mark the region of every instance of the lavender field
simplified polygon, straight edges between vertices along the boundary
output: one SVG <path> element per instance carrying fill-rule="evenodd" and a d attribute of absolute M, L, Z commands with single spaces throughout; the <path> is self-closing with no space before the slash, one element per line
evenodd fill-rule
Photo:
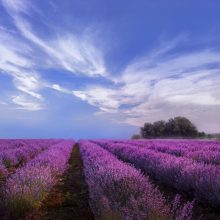
<path fill-rule="evenodd" d="M 53 139 L 42 140 L 38 139 L 27 139 L 7 140 L 0 140 L 0 194 L 1 198 L 0 209 L 0 219 L 84 219 L 113 220 L 161 220 L 220 219 L 220 141 L 179 140 L 81 140 L 77 142 L 73 140 Z"/>
<path fill-rule="evenodd" d="M 140 0 L 136 1 L 100 0 L 0 0 L 0 220 L 220 220 L 220 1 L 197 0 L 191 1 Z"/>

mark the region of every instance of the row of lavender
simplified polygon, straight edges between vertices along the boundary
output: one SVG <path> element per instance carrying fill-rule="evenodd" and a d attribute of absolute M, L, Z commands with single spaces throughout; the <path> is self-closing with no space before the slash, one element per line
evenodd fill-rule
<path fill-rule="evenodd" d="M 5 205 L 6 215 L 10 218 L 12 217 L 16 219 L 22 217 L 35 208 L 39 206 L 41 202 L 45 197 L 53 185 L 56 183 L 58 176 L 62 174 L 67 167 L 68 161 L 73 147 L 74 141 L 70 140 L 64 141 L 58 141 L 58 143 L 54 144 L 49 147 L 44 151 L 40 153 L 33 159 L 28 162 L 23 166 L 17 169 L 16 172 L 9 177 L 4 184 L 1 189 L 4 207 Z"/>
<path fill-rule="evenodd" d="M 149 140 L 147 141 L 132 141 L 132 143 L 133 144 L 140 147 L 145 147 L 149 149 L 157 151 L 174 155 L 180 157 L 184 157 L 192 159 L 198 162 L 199 162 L 216 165 L 220 165 L 220 141 L 206 141 L 190 140 L 175 141 L 153 140 Z M 131 142 L 131 141 L 117 141 L 120 143 L 126 143 L 130 144 Z"/>
<path fill-rule="evenodd" d="M 48 142 L 53 142 L 51 143 L 57 142 L 63 140 L 61 139 L 0 139 L 0 151 L 4 150 L 4 151 L 6 150 L 19 148 L 26 145 L 36 143 L 42 144 L 41 145 Z"/>
<path fill-rule="evenodd" d="M 60 142 L 61 140 L 50 139 L 46 140 L 28 140 L 26 139 L 22 140 L 16 139 L 18 140 L 0 140 L 0 180 L 6 178 L 8 174 L 9 169 L 15 169 L 18 167 L 23 165 L 32 159 L 41 152 L 47 149 L 51 146 L 55 144 Z"/>
<path fill-rule="evenodd" d="M 173 205 L 167 203 L 164 197 L 157 188 L 154 187 L 147 176 L 142 175 L 137 169 L 119 160 L 112 154 L 107 151 L 96 144 L 88 141 L 80 141 L 79 143 L 81 154 L 84 164 L 84 171 L 90 194 L 90 205 L 95 215 L 96 219 L 110 219 L 143 220 L 152 219 L 165 220 L 171 219 L 186 220 L 191 219 L 192 211 L 192 204 L 188 203 L 181 208 L 178 195 L 172 204 Z"/>
<path fill-rule="evenodd" d="M 214 207 L 220 207 L 220 170 L 218 166 L 210 165 L 202 163 L 198 163 L 191 159 L 183 157 L 177 157 L 172 155 L 159 152 L 146 148 L 141 148 L 134 145 L 132 141 L 124 143 L 120 143 L 109 141 L 101 141 L 94 141 L 105 149 L 111 152 L 124 161 L 129 162 L 135 165 L 135 167 L 140 169 L 150 176 L 160 184 L 168 186 L 174 188 L 180 192 L 183 192 L 195 198 L 199 201 L 207 205 L 207 204 Z"/>

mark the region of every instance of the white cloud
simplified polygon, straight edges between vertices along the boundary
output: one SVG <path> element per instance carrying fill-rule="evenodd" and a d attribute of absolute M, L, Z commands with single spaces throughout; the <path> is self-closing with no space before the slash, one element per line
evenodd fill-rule
<path fill-rule="evenodd" d="M 38 74 L 34 74 L 29 72 L 27 74 L 25 73 L 19 74 L 15 74 L 13 75 L 14 79 L 14 83 L 17 88 L 17 89 L 34 97 L 38 99 L 42 99 L 42 96 L 38 92 L 43 85 L 41 85 L 41 81 Z"/>
<path fill-rule="evenodd" d="M 13 19 L 15 24 L 17 28 L 24 37 L 44 51 L 46 58 L 50 62 L 53 67 L 56 66 L 64 69 L 75 74 L 84 74 L 90 76 L 102 76 L 107 74 L 104 62 L 103 55 L 99 49 L 94 46 L 94 42 L 92 42 L 92 37 L 89 37 L 87 32 L 85 36 L 77 36 L 71 33 L 65 33 L 51 39 L 42 39 L 35 34 L 31 27 L 30 23 L 22 16 L 22 12 L 29 13 L 30 6 L 23 7 L 26 1 L 23 0 L 22 3 L 17 4 L 17 1 L 11 0 L 4 0 L 4 5 Z M 12 3 L 15 2 L 15 4 Z M 56 36 L 56 34 L 53 35 Z"/>
<path fill-rule="evenodd" d="M 16 88 L 17 89 L 36 98 L 40 99 L 42 98 L 39 92 L 41 88 L 42 81 L 38 73 L 33 71 L 35 65 L 30 56 L 28 55 L 31 50 L 28 46 L 21 41 L 17 40 L 7 33 L 0 31 L 0 71 L 11 76 L 13 78 L 13 82 Z"/>
<path fill-rule="evenodd" d="M 41 89 L 45 88 L 50 88 L 63 93 L 71 93 L 71 92 L 57 84 L 52 84 L 44 80 L 38 70 L 40 68 L 46 69 L 55 68 L 65 70 L 77 74 L 83 74 L 90 77 L 102 75 L 105 76 L 106 72 L 103 56 L 100 50 L 95 47 L 91 37 L 87 34 L 87 36 L 79 36 L 69 33 L 57 35 L 57 33 L 54 33 L 54 37 L 47 39 L 43 39 L 37 36 L 33 30 L 28 19 L 32 19 L 32 12 L 38 12 L 34 5 L 25 0 L 18 1 L 12 0 L 2 0 L 3 5 L 13 20 L 17 31 L 12 32 L 3 26 L 0 26 L 0 73 L 11 75 L 16 89 L 37 99 L 43 99 L 41 92 Z M 27 109 L 31 109 L 28 106 Z"/>
<path fill-rule="evenodd" d="M 3 101 L 0 101 L 0 105 L 7 105 L 7 103 Z"/>
<path fill-rule="evenodd" d="M 54 39 L 51 43 L 51 47 L 56 48 L 56 52 L 51 55 L 58 60 L 63 68 L 69 71 L 77 74 L 79 73 L 84 74 L 89 76 L 93 76 L 100 75 L 105 76 L 106 74 L 106 70 L 104 62 L 102 53 L 94 46 L 92 42 L 86 40 L 83 36 L 79 39 L 73 35 L 68 34 L 63 36 L 56 39 Z"/>
<path fill-rule="evenodd" d="M 155 53 L 147 57 L 139 59 L 128 65 L 118 78 L 114 78 L 116 85 L 107 88 L 103 87 L 88 87 L 84 90 L 74 92 L 74 95 L 91 104 L 99 108 L 99 114 L 104 114 L 108 117 L 117 118 L 117 121 L 128 123 L 136 126 L 140 126 L 146 121 L 151 121 L 161 119 L 167 119 L 174 116 L 183 115 L 189 117 L 198 124 L 200 119 L 196 115 L 200 114 L 200 117 L 207 117 L 207 111 L 215 110 L 216 120 L 220 122 L 218 115 L 220 111 L 215 108 L 220 105 L 220 69 L 218 65 L 214 68 L 210 69 L 207 65 L 219 63 L 220 53 L 214 52 L 210 50 L 203 51 L 186 54 L 179 54 L 174 56 L 167 56 L 166 54 L 156 53 L 160 55 L 155 57 Z M 208 122 L 208 118 L 204 118 L 204 121 Z"/>
<path fill-rule="evenodd" d="M 101 87 L 93 87 L 95 88 L 91 88 L 86 91 L 73 91 L 73 94 L 78 97 L 84 101 L 86 101 L 90 104 L 94 106 L 98 106 L 101 108 L 110 110 L 113 109 L 117 109 L 120 105 L 120 100 L 117 100 L 117 97 L 115 93 L 116 92 L 111 89 L 109 89 Z"/>
<path fill-rule="evenodd" d="M 2 0 L 2 2 L 4 6 L 10 14 L 11 13 L 23 13 L 27 14 L 30 8 L 30 6 L 31 6 L 29 1 L 23 0 Z"/>
<path fill-rule="evenodd" d="M 62 93 L 71 94 L 73 93 L 70 91 L 70 90 L 63 87 L 58 84 L 51 84 L 53 85 L 49 85 L 46 87 L 53 89 Z"/>
<path fill-rule="evenodd" d="M 35 111 L 43 109 L 43 107 L 42 103 L 39 102 L 39 100 L 35 100 L 31 98 L 26 95 L 18 95 L 16 96 L 12 96 L 12 102 L 17 105 L 18 105 L 17 109 L 19 109 L 31 111 Z"/>

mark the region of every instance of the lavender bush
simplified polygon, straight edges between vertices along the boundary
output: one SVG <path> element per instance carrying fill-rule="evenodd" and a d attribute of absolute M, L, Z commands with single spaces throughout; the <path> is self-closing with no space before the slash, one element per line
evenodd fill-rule
<path fill-rule="evenodd" d="M 186 219 L 181 217 L 187 212 L 189 217 L 192 213 L 192 210 L 185 207 L 175 212 L 175 217 L 172 211 L 171 206 L 167 204 L 163 196 L 158 189 L 151 184 L 147 176 L 143 176 L 137 169 L 119 160 L 110 153 L 97 145 L 88 141 L 80 141 L 80 150 L 84 165 L 84 171 L 90 194 L 90 204 L 95 215 L 96 219 L 100 219 L 104 220 L 111 219 L 117 220 L 118 219 L 134 220 L 155 219 L 163 219 L 163 220 L 176 218 L 179 219 Z"/>
<path fill-rule="evenodd" d="M 171 154 L 176 156 L 180 156 L 192 159 L 198 162 L 199 162 L 216 165 L 220 165 L 220 141 L 210 141 L 186 140 L 182 141 L 180 140 L 176 141 L 174 140 L 170 141 L 164 140 L 150 140 L 146 141 L 118 141 L 115 143 L 126 143 L 134 145 L 140 147 L 142 147 L 146 148 L 160 152 Z"/>
<path fill-rule="evenodd" d="M 11 143 L 11 140 L 8 140 L 9 144 L 7 146 L 7 141 L 5 140 L 4 139 L 5 147 L 4 149 L 3 146 L 0 152 L 0 163 L 1 163 L 7 168 L 17 167 L 18 165 L 22 165 L 36 156 L 37 154 L 46 149 L 50 146 L 61 141 L 62 140 L 24 140 L 20 141 L 18 140 L 14 141 Z M 13 143 L 13 146 L 17 146 L 16 147 L 12 147 L 12 143 Z"/>
<path fill-rule="evenodd" d="M 149 175 L 162 184 L 175 188 L 181 192 L 187 193 L 193 196 L 199 201 L 214 207 L 220 207 L 220 170 L 218 166 L 203 164 L 205 163 L 198 163 L 190 159 L 183 157 L 177 157 L 172 155 L 159 152 L 146 148 L 141 148 L 134 145 L 133 146 L 133 142 L 123 143 L 113 143 L 110 141 L 95 141 L 98 143 L 104 148 L 113 153 L 124 161 L 129 162 L 133 164 L 138 168 L 142 170 Z"/>
<path fill-rule="evenodd" d="M 3 188 L 4 196 L 4 200 L 7 210 L 9 216 L 14 218 L 18 218 L 24 216 L 28 212 L 32 210 L 36 207 L 40 205 L 40 203 L 45 197 L 49 191 L 56 181 L 57 176 L 63 173 L 67 166 L 67 163 L 70 156 L 74 141 L 63 141 L 59 143 L 52 146 L 47 150 L 43 152 L 36 157 L 32 160 L 22 167 L 17 169 L 15 173 L 10 177 L 7 180 Z"/>
<path fill-rule="evenodd" d="M 1 181 L 5 178 L 6 178 L 8 174 L 7 170 L 4 165 L 0 162 L 0 183 L 1 185 Z"/>

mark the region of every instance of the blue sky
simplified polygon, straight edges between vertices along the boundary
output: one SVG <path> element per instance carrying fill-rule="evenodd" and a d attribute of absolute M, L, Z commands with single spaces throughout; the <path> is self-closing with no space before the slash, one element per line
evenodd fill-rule
<path fill-rule="evenodd" d="M 110 1 L 96 0 L 87 1 L 77 0 L 56 0 L 52 1 L 36 0 L 0 0 L 0 137 L 36 138 L 53 137 L 96 138 L 126 138 L 137 132 L 144 122 L 151 122 L 177 116 L 186 116 L 196 124 L 200 130 L 208 132 L 220 132 L 220 3 L 216 1 L 192 1 L 162 0 L 150 1 L 146 0 L 132 1 L 114 0 Z"/>

